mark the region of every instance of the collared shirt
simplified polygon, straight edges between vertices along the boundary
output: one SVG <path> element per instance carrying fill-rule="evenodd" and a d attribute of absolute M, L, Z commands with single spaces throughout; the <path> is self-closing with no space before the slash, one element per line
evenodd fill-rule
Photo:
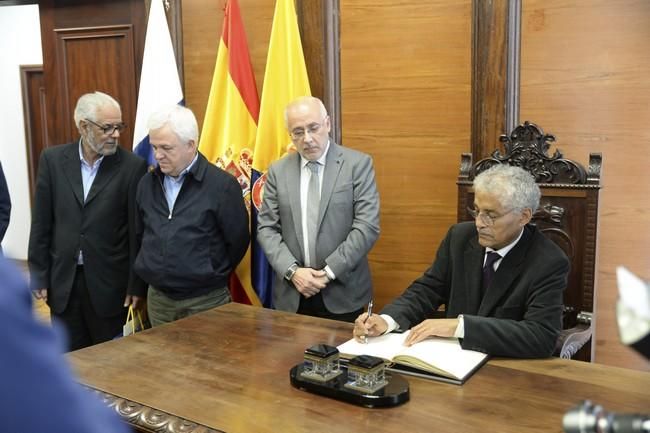
<path fill-rule="evenodd" d="M 488 247 L 485 250 L 483 263 L 485 264 L 485 261 L 489 252 L 496 252 L 502 257 L 495 261 L 493 265 L 495 271 L 497 270 L 506 254 L 510 252 L 521 238 L 524 230 L 523 227 L 516 239 L 504 247 L 498 250 Z M 458 324 L 454 334 L 454 338 L 464 338 L 464 319 L 462 314 L 458 316 Z M 390 316 L 382 313 L 381 317 L 387 322 L 388 326 L 386 333 L 393 331 L 399 327 L 398 323 Z"/>
<path fill-rule="evenodd" d="M 168 175 L 164 175 L 164 191 L 169 210 L 170 218 L 173 212 L 174 205 L 184 181 L 185 177 L 189 171 L 194 165 L 198 158 L 198 152 L 189 165 L 176 177 Z"/>
<path fill-rule="evenodd" d="M 79 153 L 83 190 L 84 202 L 86 200 L 104 157 L 104 155 L 97 159 L 94 163 L 90 164 L 84 159 L 82 145 L 82 138 L 79 139 Z M 77 261 L 77 265 L 83 265 L 83 251 L 80 250 Z"/>
<path fill-rule="evenodd" d="M 300 159 L 301 172 L 300 170 L 300 192 L 301 214 L 301 224 L 304 243 L 304 255 L 306 263 L 311 263 L 309 252 L 309 244 L 307 224 L 307 198 L 310 178 L 312 174 L 311 170 L 307 166 L 309 160 L 305 159 L 301 154 Z M 328 140 L 325 150 L 319 159 L 315 161 L 319 164 L 319 191 L 322 191 L 323 180 L 327 154 L 329 150 L 330 144 Z M 325 270 L 331 280 L 335 279 L 335 275 L 327 265 Z"/>
<path fill-rule="evenodd" d="M 84 201 L 86 200 L 89 192 L 91 188 L 100 166 L 104 158 L 104 154 L 99 158 L 91 165 L 84 159 L 82 145 L 82 138 L 79 141 L 79 152 L 81 168 L 82 181 L 83 185 Z"/>

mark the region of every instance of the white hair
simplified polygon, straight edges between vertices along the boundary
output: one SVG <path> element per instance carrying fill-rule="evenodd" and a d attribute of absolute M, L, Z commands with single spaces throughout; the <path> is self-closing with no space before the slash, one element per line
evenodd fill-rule
<path fill-rule="evenodd" d="M 97 112 L 101 107 L 112 106 L 121 111 L 120 105 L 114 98 L 107 94 L 96 90 L 94 93 L 89 93 L 82 95 L 78 100 L 74 112 L 74 117 L 75 125 L 79 128 L 80 121 L 86 119 L 97 121 Z"/>
<path fill-rule="evenodd" d="M 150 131 L 158 129 L 168 125 L 172 131 L 185 145 L 191 141 L 198 143 L 198 137 L 199 133 L 197 120 L 193 112 L 188 108 L 178 105 L 171 105 L 153 113 L 148 120 L 147 126 Z"/>
<path fill-rule="evenodd" d="M 520 211 L 527 208 L 531 209 L 533 214 L 539 206 L 539 201 L 541 196 L 541 192 L 532 174 L 522 168 L 505 164 L 498 164 L 482 172 L 474 179 L 473 185 L 475 192 L 479 192 L 487 193 L 496 197 L 503 206 L 512 208 Z"/>

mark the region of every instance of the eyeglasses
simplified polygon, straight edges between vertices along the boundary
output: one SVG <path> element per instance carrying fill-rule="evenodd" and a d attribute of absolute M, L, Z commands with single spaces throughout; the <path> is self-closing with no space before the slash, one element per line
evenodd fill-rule
<path fill-rule="evenodd" d="M 511 209 L 500 215 L 492 213 L 481 211 L 474 208 L 467 208 L 468 213 L 475 219 L 480 217 L 481 222 L 487 226 L 491 226 L 494 225 L 496 220 L 512 212 L 515 209 Z"/>
<path fill-rule="evenodd" d="M 293 140 L 302 140 L 307 132 L 311 135 L 317 134 L 322 127 L 322 124 L 316 123 L 312 123 L 305 128 L 307 129 L 299 128 L 295 129 L 290 132 L 290 135 Z"/>
<path fill-rule="evenodd" d="M 113 124 L 109 124 L 103 125 L 95 122 L 87 118 L 85 120 L 90 123 L 96 126 L 102 130 L 103 134 L 108 135 L 112 135 L 117 130 L 120 134 L 126 127 L 126 126 L 124 122 Z"/>

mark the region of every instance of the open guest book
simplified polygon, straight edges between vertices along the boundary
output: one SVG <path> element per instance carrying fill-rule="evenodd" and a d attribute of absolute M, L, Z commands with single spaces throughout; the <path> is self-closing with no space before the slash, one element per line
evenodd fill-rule
<path fill-rule="evenodd" d="M 361 343 L 352 339 L 337 347 L 343 359 L 361 355 L 369 355 L 379 357 L 393 363 L 388 369 L 403 373 L 460 385 L 461 385 L 488 360 L 488 355 L 480 352 L 462 349 L 457 338 L 447 338 L 431 337 L 412 346 L 408 347 L 403 344 L 410 331 L 402 333 L 391 333 L 381 336 L 368 338 L 368 343 Z"/>

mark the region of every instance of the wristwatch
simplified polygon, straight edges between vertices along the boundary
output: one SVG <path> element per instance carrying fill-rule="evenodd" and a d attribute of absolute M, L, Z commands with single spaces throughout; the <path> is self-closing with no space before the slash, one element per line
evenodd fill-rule
<path fill-rule="evenodd" d="M 287 281 L 291 281 L 292 278 L 296 272 L 298 268 L 298 264 L 297 263 L 293 263 L 287 270 L 284 275 L 284 277 Z"/>

